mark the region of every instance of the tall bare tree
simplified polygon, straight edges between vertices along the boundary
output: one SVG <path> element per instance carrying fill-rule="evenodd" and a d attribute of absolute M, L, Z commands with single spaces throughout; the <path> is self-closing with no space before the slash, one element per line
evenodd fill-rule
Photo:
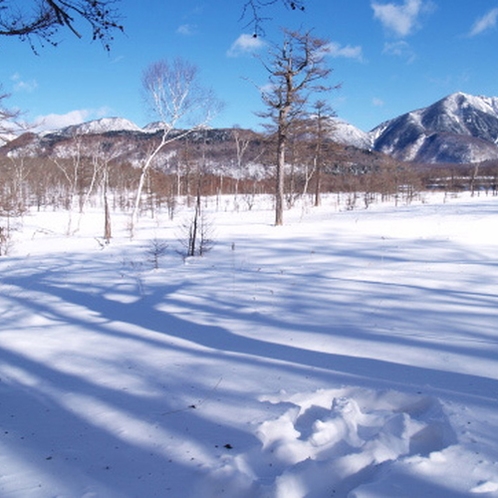
<path fill-rule="evenodd" d="M 96 146 L 90 151 L 91 155 L 91 160 L 93 168 L 92 185 L 96 182 L 98 176 L 101 183 L 104 207 L 104 234 L 103 238 L 106 244 L 109 244 L 112 237 L 112 232 L 111 213 L 109 203 L 109 176 L 110 164 L 122 153 L 121 144 L 110 141 L 106 141 L 95 144 Z M 87 191 L 91 193 L 91 186 Z"/>
<path fill-rule="evenodd" d="M 120 22 L 120 16 L 118 11 L 115 7 L 119 0 L 24 0 L 20 1 L 8 0 L 0 0 L 0 36 L 16 37 L 23 41 L 28 41 L 33 49 L 35 39 L 42 43 L 47 42 L 53 45 L 57 45 L 56 36 L 61 29 L 66 28 L 78 37 L 82 37 L 83 23 L 90 27 L 92 34 L 92 39 L 100 41 L 108 51 L 115 32 L 124 30 Z"/>
<path fill-rule="evenodd" d="M 158 141 L 151 148 L 146 155 L 142 163 L 140 174 L 130 226 L 130 235 L 133 237 L 140 206 L 142 193 L 147 175 L 155 160 L 167 144 L 184 137 L 195 130 L 206 127 L 215 114 L 220 108 L 221 104 L 216 98 L 211 90 L 200 85 L 197 67 L 181 58 L 177 58 L 171 62 L 163 60 L 154 63 L 147 67 L 143 75 L 143 88 L 146 101 L 151 111 L 160 121 L 160 129 Z M 176 126 L 186 125 L 187 129 L 175 130 Z"/>
<path fill-rule="evenodd" d="M 329 105 L 323 100 L 317 100 L 313 106 L 312 127 L 313 132 L 312 137 L 314 142 L 313 165 L 313 171 L 315 179 L 314 192 L 314 204 L 317 208 L 321 203 L 323 155 L 323 148 L 325 139 L 330 133 L 333 127 L 331 120 L 331 118 L 335 116 L 335 113 Z"/>
<path fill-rule="evenodd" d="M 269 55 L 269 62 L 262 62 L 269 74 L 269 84 L 261 89 L 262 98 L 267 110 L 258 114 L 260 116 L 269 119 L 276 135 L 277 153 L 276 164 L 275 209 L 275 225 L 283 225 L 285 158 L 286 148 L 292 124 L 305 116 L 310 98 L 314 94 L 327 91 L 332 88 L 323 84 L 332 70 L 326 66 L 327 41 L 313 36 L 310 31 L 303 32 L 284 30 L 282 45 L 274 45 Z"/>

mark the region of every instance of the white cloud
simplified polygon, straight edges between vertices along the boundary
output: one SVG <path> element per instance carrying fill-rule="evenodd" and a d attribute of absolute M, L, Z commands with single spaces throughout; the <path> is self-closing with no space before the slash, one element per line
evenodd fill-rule
<path fill-rule="evenodd" d="M 406 0 L 401 4 L 389 3 L 385 4 L 381 4 L 374 1 L 371 5 L 374 12 L 374 18 L 378 19 L 387 30 L 392 32 L 398 36 L 405 37 L 412 33 L 418 26 L 419 18 L 421 14 L 430 10 L 432 4 L 423 0 Z"/>
<path fill-rule="evenodd" d="M 227 56 L 232 57 L 236 57 L 250 53 L 253 53 L 262 48 L 267 44 L 260 38 L 249 34 L 241 34 L 237 39 L 231 46 L 227 52 Z"/>
<path fill-rule="evenodd" d="M 125 56 L 123 55 L 118 55 L 113 59 L 111 60 L 111 64 L 117 64 L 121 62 L 123 60 L 125 60 Z"/>
<path fill-rule="evenodd" d="M 498 20 L 498 8 L 494 8 L 488 12 L 488 13 L 476 20 L 468 36 L 475 36 L 493 28 L 495 28 Z"/>
<path fill-rule="evenodd" d="M 189 36 L 195 34 L 197 26 L 190 24 L 181 24 L 177 29 L 177 33 L 182 35 Z"/>
<path fill-rule="evenodd" d="M 372 100 L 372 102 L 373 106 L 378 107 L 382 107 L 386 104 L 385 103 L 382 99 L 375 97 Z"/>
<path fill-rule="evenodd" d="M 19 73 L 16 73 L 10 77 L 13 83 L 13 88 L 15 92 L 25 92 L 30 93 L 34 91 L 38 87 L 38 83 L 35 79 L 27 81 L 23 79 Z"/>
<path fill-rule="evenodd" d="M 51 114 L 35 117 L 34 126 L 37 131 L 44 131 L 61 129 L 62 128 L 73 125 L 80 124 L 87 121 L 104 117 L 109 114 L 109 109 L 104 107 L 96 110 L 86 109 L 74 110 L 64 114 Z"/>
<path fill-rule="evenodd" d="M 334 42 L 330 42 L 326 47 L 327 53 L 333 57 L 341 57 L 355 59 L 361 61 L 363 60 L 363 54 L 361 46 L 352 46 L 350 45 L 342 46 L 338 43 Z"/>
<path fill-rule="evenodd" d="M 409 63 L 413 62 L 417 58 L 415 53 L 407 42 L 403 40 L 394 42 L 390 43 L 385 43 L 383 53 L 389 55 L 404 58 Z"/>

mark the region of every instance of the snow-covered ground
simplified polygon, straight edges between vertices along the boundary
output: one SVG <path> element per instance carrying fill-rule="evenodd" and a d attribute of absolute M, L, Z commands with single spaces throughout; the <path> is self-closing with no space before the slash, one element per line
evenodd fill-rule
<path fill-rule="evenodd" d="M 114 216 L 114 241 L 103 249 L 95 237 L 102 235 L 103 216 L 99 211 L 85 213 L 78 234 L 65 236 L 68 213 L 46 212 L 25 215 L 9 255 L 0 259 L 0 494 L 1 498 L 35 498 L 270 497 L 427 498 L 498 497 L 498 198 L 462 196 L 444 201 L 435 195 L 411 206 L 380 205 L 353 211 L 338 210 L 333 196 L 320 209 L 300 208 L 285 213 L 286 226 L 272 227 L 273 211 L 255 208 L 248 212 L 213 211 L 211 215 L 217 245 L 205 257 L 185 260 L 176 253 L 179 220 L 141 218 L 136 240 L 127 240 L 126 219 Z M 169 247 L 155 270 L 150 258 L 151 239 L 168 241 Z"/>

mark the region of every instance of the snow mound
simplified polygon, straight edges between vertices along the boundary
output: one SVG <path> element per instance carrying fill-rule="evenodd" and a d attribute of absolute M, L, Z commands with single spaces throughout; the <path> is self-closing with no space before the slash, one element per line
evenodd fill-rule
<path fill-rule="evenodd" d="M 257 449 L 225 459 L 222 466 L 214 471 L 210 470 L 211 486 L 203 482 L 204 496 L 216 496 L 221 488 L 231 496 L 251 497 L 274 498 L 317 498 L 327 496 L 351 498 L 384 498 L 429 496 L 444 482 L 451 496 L 451 488 L 460 489 L 467 483 L 468 494 L 495 493 L 498 489 L 498 482 L 480 468 L 483 479 L 473 486 L 463 470 L 469 464 L 478 472 L 480 462 L 475 459 L 475 455 L 458 445 L 457 436 L 443 405 L 435 396 L 350 387 L 289 395 L 285 393 L 261 397 L 259 401 L 284 408 L 279 417 L 259 423 L 254 432 L 261 444 Z"/>
<path fill-rule="evenodd" d="M 367 479 L 371 479 L 379 472 L 381 464 L 406 456 L 417 454 L 425 455 L 441 450 L 454 442 L 455 436 L 438 400 L 434 398 L 389 391 L 385 393 L 354 389 L 343 389 L 301 394 L 290 396 L 282 395 L 264 398 L 271 403 L 286 403 L 291 405 L 279 419 L 264 422 L 257 430 L 257 434 L 262 442 L 264 459 L 276 470 L 274 482 L 270 487 L 272 496 L 292 497 L 305 496 L 312 489 L 317 496 L 332 492 L 343 497 Z"/>

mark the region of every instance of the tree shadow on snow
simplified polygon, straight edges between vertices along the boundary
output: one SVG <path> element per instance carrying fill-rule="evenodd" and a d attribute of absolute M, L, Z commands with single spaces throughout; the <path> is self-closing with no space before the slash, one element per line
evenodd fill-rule
<path fill-rule="evenodd" d="M 4 371 L 23 372 L 31 381 L 21 384 L 3 381 L 0 416 L 4 433 L 1 442 L 13 453 L 20 455 L 40 472 L 51 475 L 51 465 L 56 468 L 53 478 L 59 480 L 63 491 L 78 482 L 83 486 L 89 480 L 107 488 L 110 496 L 136 496 L 145 488 L 161 497 L 165 489 L 173 496 L 182 496 L 181 490 L 172 490 L 184 474 L 186 488 L 193 468 L 198 472 L 197 455 L 178 457 L 185 440 L 196 443 L 208 453 L 222 456 L 224 444 L 238 439 L 247 447 L 258 444 L 254 436 L 231 425 L 207 418 L 194 404 L 185 404 L 186 381 L 166 359 L 177 353 L 187 354 L 201 365 L 203 361 L 219 361 L 222 366 L 257 366 L 276 376 L 280 373 L 314 378 L 321 384 L 343 385 L 348 384 L 416 391 L 429 391 L 465 403 L 497 402 L 498 380 L 489 377 L 402 363 L 394 356 L 392 361 L 370 357 L 368 351 L 360 351 L 358 356 L 309 349 L 277 341 L 263 334 L 241 335 L 224 326 L 202 324 L 199 316 L 238 321 L 255 330 L 275 329 L 297 334 L 313 333 L 333 337 L 352 337 L 382 344 L 387 348 L 398 345 L 431 348 L 474 356 L 476 360 L 495 357 L 496 343 L 491 348 L 430 341 L 428 337 L 411 337 L 376 331 L 372 325 L 377 321 L 386 326 L 415 329 L 418 322 L 441 332 L 447 303 L 465 308 L 461 315 L 451 318 L 454 327 L 472 317 L 473 309 L 489 311 L 489 320 L 496 316 L 497 297 L 484 292 L 426 286 L 415 283 L 363 280 L 313 265 L 307 270 L 285 267 L 286 259 L 294 260 L 299 250 L 302 258 L 316 258 L 308 243 L 280 253 L 280 266 L 262 271 L 251 268 L 226 267 L 225 281 L 213 282 L 214 287 L 229 286 L 232 278 L 244 289 L 243 281 L 254 282 L 256 271 L 267 286 L 275 278 L 287 279 L 271 314 L 242 309 L 223 300 L 224 293 L 198 297 L 195 282 L 145 285 L 141 293 L 130 287 L 123 292 L 123 284 L 108 267 L 109 281 L 102 281 L 103 268 L 95 261 L 92 267 L 74 267 L 74 260 L 40 261 L 41 270 L 35 273 L 14 272 L 3 277 L 4 292 L 0 296 L 15 309 L 19 308 L 58 327 L 68 326 L 68 333 L 97 335 L 120 344 L 125 340 L 166 354 L 161 378 L 144 377 L 157 394 L 163 386 L 163 395 L 140 395 L 96 382 L 90 373 L 67 372 L 36 359 L 37 336 L 25 352 L 1 347 L 0 358 Z M 134 441 L 133 435 L 120 433 L 69 407 L 72 398 L 82 402 L 86 398 L 90 403 L 101 403 L 134 422 L 145 421 L 151 432 L 149 441 Z M 330 323 L 313 324 L 309 298 L 304 300 L 302 292 L 335 294 L 316 305 L 330 307 Z M 350 253 L 334 252 L 338 265 L 341 259 L 367 262 L 377 261 L 385 246 Z M 217 394 L 234 403 L 243 403 L 245 397 L 222 387 Z M 200 370 L 187 380 L 198 389 L 216 380 L 203 378 Z M 441 300 L 441 311 L 434 306 L 427 310 L 410 304 L 410 298 L 417 302 Z M 289 309 L 300 310 L 308 319 L 293 322 L 284 315 Z M 17 315 L 10 320 L 8 315 L 0 330 L 6 330 L 19 324 Z M 297 290 L 292 281 L 303 282 L 303 271 L 309 279 L 309 288 Z M 102 344 L 88 342 L 82 355 L 91 358 L 93 346 L 98 349 Z M 122 369 L 133 366 L 134 358 L 123 358 Z M 371 296 L 389 303 L 376 308 Z M 176 312 L 163 311 L 164 302 L 175 306 Z M 59 447 L 55 448 L 50 435 L 58 432 Z M 129 299 L 121 300 L 111 297 L 119 291 L 120 296 L 128 292 Z M 404 258 L 392 255 L 390 264 L 402 263 Z M 177 298 L 180 292 L 192 296 L 192 300 Z M 78 271 L 78 280 L 67 278 L 74 271 Z M 155 446 L 154 436 L 163 438 L 159 446 Z M 489 333 L 478 339 L 490 341 Z"/>

